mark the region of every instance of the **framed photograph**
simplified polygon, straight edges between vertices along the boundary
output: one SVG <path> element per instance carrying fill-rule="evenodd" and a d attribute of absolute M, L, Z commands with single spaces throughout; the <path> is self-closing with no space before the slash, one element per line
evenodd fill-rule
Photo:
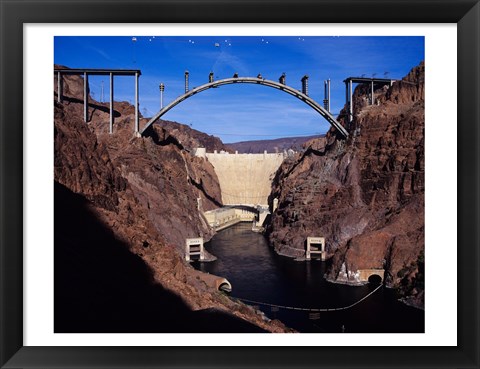
<path fill-rule="evenodd" d="M 476 0 L 456 1 L 299 1 L 266 0 L 255 3 L 219 1 L 39 1 L 25 2 L 0 0 L 1 25 L 0 290 L 0 367 L 5 368 L 61 367 L 244 368 L 459 368 L 479 368 L 478 271 L 479 156 L 480 6 Z M 317 129 L 308 124 L 320 116 L 323 126 Z M 294 131 L 291 114 L 276 114 L 283 109 L 297 115 Z M 237 252 L 222 254 L 222 247 L 234 249 L 239 238 Z M 276 93 L 249 94 L 258 87 Z M 243 87 L 244 94 L 228 92 Z"/>

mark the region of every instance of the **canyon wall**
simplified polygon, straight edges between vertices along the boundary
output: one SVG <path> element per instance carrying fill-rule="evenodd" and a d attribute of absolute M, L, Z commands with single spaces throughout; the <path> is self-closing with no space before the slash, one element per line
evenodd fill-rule
<path fill-rule="evenodd" d="M 396 81 L 392 86 L 377 86 L 375 92 L 376 105 L 369 105 L 369 86 L 358 85 L 354 93 L 354 121 L 346 124 L 351 134 L 348 140 L 341 140 L 332 128 L 325 138 L 312 140 L 306 146 L 305 152 L 284 162 L 276 176 L 270 201 L 278 197 L 279 203 L 268 229 L 269 240 L 278 253 L 292 257 L 303 257 L 305 250 L 305 241 L 308 236 L 325 236 L 328 256 L 331 262 L 327 276 L 330 280 L 345 283 L 357 283 L 356 276 L 361 269 L 384 269 L 386 285 L 397 287 L 412 300 L 412 304 L 423 306 L 424 231 L 424 129 L 425 125 L 424 100 L 424 66 L 423 62 L 400 81 Z M 344 109 L 338 120 L 346 121 L 346 114 Z"/>
<path fill-rule="evenodd" d="M 251 308 L 233 301 L 205 284 L 183 257 L 185 238 L 202 236 L 207 239 L 213 235 L 203 215 L 203 211 L 221 206 L 220 189 L 213 167 L 205 160 L 192 156 L 181 140 L 160 124 L 155 125 L 144 139 L 133 136 L 134 109 L 128 102 L 114 102 L 115 120 L 113 135 L 108 134 L 109 118 L 109 105 L 89 98 L 89 121 L 83 122 L 83 81 L 81 77 L 64 75 L 64 97 L 60 104 L 54 95 L 54 164 L 55 332 L 253 332 L 266 331 L 283 332 L 288 330 L 279 322 L 266 319 Z M 204 143 L 200 135 L 190 142 L 197 146 Z M 147 121 L 142 118 L 141 125 Z"/>

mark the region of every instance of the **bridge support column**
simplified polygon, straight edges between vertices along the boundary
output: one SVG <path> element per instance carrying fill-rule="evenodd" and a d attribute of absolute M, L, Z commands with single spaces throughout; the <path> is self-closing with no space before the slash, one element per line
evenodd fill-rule
<path fill-rule="evenodd" d="M 304 75 L 301 80 L 302 84 L 302 92 L 303 94 L 308 96 L 308 80 L 309 76 L 308 75 Z"/>
<path fill-rule="evenodd" d="M 331 90 L 330 89 L 331 81 L 329 78 L 327 81 L 327 93 L 328 91 L 327 99 L 328 101 L 327 110 L 329 113 L 331 109 L 330 108 L 330 100 L 331 102 L 330 94 Z"/>
<path fill-rule="evenodd" d="M 374 105 L 374 83 L 372 79 L 371 86 L 371 105 Z"/>
<path fill-rule="evenodd" d="M 345 100 L 345 104 L 348 104 L 349 100 L 349 83 L 346 79 L 344 82 L 345 82 L 345 89 L 346 87 L 345 93 L 346 91 Z"/>
<path fill-rule="evenodd" d="M 160 91 L 160 111 L 163 107 L 163 97 L 164 89 L 165 87 L 163 83 L 160 83 L 159 87 Z"/>
<path fill-rule="evenodd" d="M 88 75 L 85 71 L 84 73 L 84 121 L 87 122 L 88 120 Z"/>
<path fill-rule="evenodd" d="M 62 102 L 63 98 L 63 93 L 62 88 L 63 90 L 63 84 L 61 72 L 59 71 L 57 74 L 57 102 L 60 103 Z"/>
<path fill-rule="evenodd" d="M 321 260 L 325 261 L 326 257 L 325 244 L 325 238 L 323 237 L 307 237 L 306 256 L 306 260 L 310 260 L 312 255 L 316 255 L 320 254 Z"/>
<path fill-rule="evenodd" d="M 329 113 L 330 111 L 330 79 L 324 81 L 324 107 Z"/>
<path fill-rule="evenodd" d="M 324 84 L 324 101 L 323 99 L 324 109 L 327 110 L 328 110 L 327 92 L 327 82 L 325 79 Z"/>
<path fill-rule="evenodd" d="M 349 122 L 352 122 L 353 120 L 353 84 L 351 79 L 349 82 Z"/>
<path fill-rule="evenodd" d="M 114 84 L 113 77 L 113 73 L 110 72 L 109 78 L 110 86 L 110 114 L 109 133 L 112 134 L 113 132 L 114 115 L 113 113 L 114 95 L 113 91 L 114 87 L 113 82 Z"/>
<path fill-rule="evenodd" d="M 185 71 L 185 92 L 186 94 L 189 90 L 189 72 L 187 71 Z"/>
<path fill-rule="evenodd" d="M 138 135 L 139 133 L 139 118 L 138 111 L 139 107 L 138 88 L 138 79 L 139 77 L 138 72 L 135 72 L 135 134 Z"/>

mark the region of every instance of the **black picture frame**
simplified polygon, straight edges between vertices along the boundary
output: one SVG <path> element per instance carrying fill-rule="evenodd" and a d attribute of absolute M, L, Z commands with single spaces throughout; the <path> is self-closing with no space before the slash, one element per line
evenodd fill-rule
<path fill-rule="evenodd" d="M 480 6 L 477 0 L 390 0 L 380 1 L 358 0 L 309 0 L 285 1 L 279 0 L 250 2 L 218 0 L 162 0 L 116 1 L 0 0 L 1 43 L 0 108 L 1 119 L 0 130 L 1 149 L 0 176 L 0 366 L 6 368 L 328 368 L 479 368 L 479 214 L 479 166 Z M 204 23 L 437 23 L 456 23 L 458 27 L 458 217 L 458 345 L 453 347 L 199 347 L 23 347 L 23 130 L 23 23 L 105 23 Z"/>

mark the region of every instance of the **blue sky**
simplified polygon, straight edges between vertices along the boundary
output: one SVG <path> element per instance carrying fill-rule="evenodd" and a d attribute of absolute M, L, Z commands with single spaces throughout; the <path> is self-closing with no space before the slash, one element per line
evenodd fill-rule
<path fill-rule="evenodd" d="M 348 77 L 361 75 L 394 78 L 401 78 L 424 59 L 424 37 L 378 36 L 364 37 L 336 36 L 316 37 L 252 36 L 246 37 L 234 36 L 170 37 L 133 35 L 128 37 L 122 36 L 56 36 L 54 42 L 54 62 L 73 68 L 111 68 L 140 69 L 142 74 L 139 80 L 140 112 L 149 118 L 160 110 L 159 83 L 165 83 L 164 106 L 184 93 L 184 71 L 189 70 L 190 89 L 208 82 L 208 74 L 213 71 L 216 79 L 229 78 L 235 73 L 247 77 L 254 77 L 261 73 L 264 78 L 277 81 L 282 73 L 286 73 L 286 84 L 301 90 L 301 77 L 309 75 L 309 95 L 323 106 L 325 80 L 331 78 L 331 112 L 337 114 L 345 103 L 345 87 L 343 80 Z M 329 124 L 317 113 L 301 101 L 285 93 L 265 86 L 238 84 L 207 90 L 186 100 L 165 114 L 162 118 L 187 124 L 198 130 L 220 137 L 224 142 L 228 142 L 321 134 L 328 130 Z M 115 101 L 134 101 L 134 77 L 115 77 Z M 104 81 L 104 100 L 108 101 L 108 76 L 93 76 L 88 79 L 95 100 L 101 100 L 101 86 Z"/>

